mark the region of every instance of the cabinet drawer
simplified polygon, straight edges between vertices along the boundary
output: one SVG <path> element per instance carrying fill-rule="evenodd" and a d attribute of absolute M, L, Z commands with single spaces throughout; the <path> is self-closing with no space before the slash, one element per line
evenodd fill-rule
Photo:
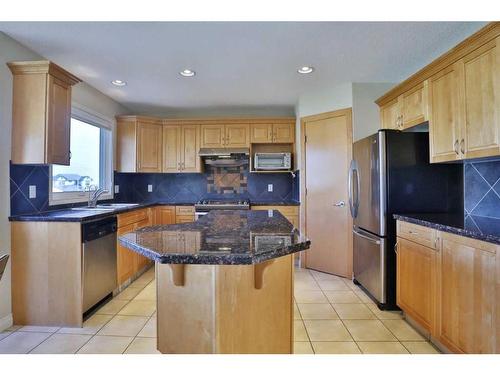
<path fill-rule="evenodd" d="M 253 210 L 277 210 L 285 216 L 298 216 L 299 214 L 299 206 L 254 206 L 250 208 Z"/>
<path fill-rule="evenodd" d="M 146 209 L 138 209 L 140 210 L 136 210 L 129 212 L 117 215 L 118 223 L 118 228 L 145 220 L 148 220 L 148 210 Z"/>
<path fill-rule="evenodd" d="M 194 207 L 195 206 L 176 206 L 176 215 L 194 215 L 195 212 Z"/>
<path fill-rule="evenodd" d="M 437 249 L 437 231 L 433 229 L 418 225 L 413 224 L 408 222 L 398 221 L 397 224 L 397 236 L 417 243 L 433 249 Z"/>
<path fill-rule="evenodd" d="M 176 216 L 176 224 L 185 223 L 195 222 L 194 221 L 194 216 L 190 215 L 179 215 L 181 216 Z"/>

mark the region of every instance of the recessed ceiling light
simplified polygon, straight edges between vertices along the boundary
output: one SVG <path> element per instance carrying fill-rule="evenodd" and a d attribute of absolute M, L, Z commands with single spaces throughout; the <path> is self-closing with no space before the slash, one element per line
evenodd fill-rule
<path fill-rule="evenodd" d="M 185 69 L 178 73 L 181 75 L 185 77 L 191 77 L 195 76 L 196 72 L 192 70 L 188 69 Z"/>
<path fill-rule="evenodd" d="M 127 83 L 125 81 L 119 80 L 113 80 L 111 83 L 116 86 L 125 86 Z"/>
<path fill-rule="evenodd" d="M 314 71 L 314 67 L 310 66 L 301 66 L 297 71 L 298 73 L 303 74 L 308 74 L 313 72 Z"/>

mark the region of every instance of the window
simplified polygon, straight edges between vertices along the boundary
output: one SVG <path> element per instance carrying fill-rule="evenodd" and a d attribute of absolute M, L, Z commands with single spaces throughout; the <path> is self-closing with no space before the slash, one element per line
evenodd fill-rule
<path fill-rule="evenodd" d="M 112 184 L 112 134 L 110 121 L 90 112 L 89 110 L 73 105 L 72 109 L 70 146 L 71 152 L 70 166 L 52 165 L 50 180 L 50 205 L 68 203 L 83 202 L 88 199 L 88 191 L 100 188 L 107 189 L 109 193 L 102 195 L 100 199 L 111 199 L 113 196 L 111 192 Z"/>

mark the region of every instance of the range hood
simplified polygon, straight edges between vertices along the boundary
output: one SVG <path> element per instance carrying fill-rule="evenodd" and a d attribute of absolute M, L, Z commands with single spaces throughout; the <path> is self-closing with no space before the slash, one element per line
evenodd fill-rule
<path fill-rule="evenodd" d="M 249 148 L 200 148 L 199 155 L 203 160 L 205 164 L 220 167 L 228 167 L 239 166 L 244 165 L 249 163 L 249 157 L 248 159 L 249 152 Z"/>

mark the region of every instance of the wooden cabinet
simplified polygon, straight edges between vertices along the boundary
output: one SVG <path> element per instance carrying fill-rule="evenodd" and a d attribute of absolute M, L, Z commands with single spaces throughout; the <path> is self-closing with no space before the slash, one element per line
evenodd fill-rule
<path fill-rule="evenodd" d="M 124 247 L 117 241 L 117 272 L 118 284 L 119 286 L 124 284 L 150 263 L 150 260 L 143 256 L 135 252 Z M 153 210 L 149 208 L 147 209 L 140 209 L 117 215 L 117 236 L 119 236 L 153 224 Z"/>
<path fill-rule="evenodd" d="M 118 172 L 162 172 L 162 121 L 158 119 L 138 116 L 117 116 L 117 160 L 116 167 Z"/>
<path fill-rule="evenodd" d="M 462 85 L 463 91 L 463 102 L 461 107 L 464 111 L 464 128 L 460 142 L 460 149 L 464 158 L 473 158 L 495 156 L 500 154 L 500 55 L 499 51 L 500 37 L 498 37 L 469 54 L 460 61 L 461 71 L 463 79 Z"/>
<path fill-rule="evenodd" d="M 71 112 L 71 86 L 79 82 L 79 79 L 63 69 L 49 61 L 33 61 L 29 62 L 13 62 L 7 63 L 13 75 L 12 150 L 11 161 L 16 164 L 53 164 L 70 165 L 70 134 Z"/>
<path fill-rule="evenodd" d="M 201 147 L 204 148 L 249 147 L 249 127 L 248 122 L 244 124 L 205 124 L 201 125 Z"/>
<path fill-rule="evenodd" d="M 490 243 L 435 230 L 420 226 L 398 221 L 397 232 L 398 237 L 397 248 L 397 304 L 408 315 L 430 333 L 434 341 L 456 353 L 500 353 L 500 246 Z"/>
<path fill-rule="evenodd" d="M 251 143 L 294 143 L 295 139 L 295 124 L 293 123 L 260 124 L 250 124 L 250 139 Z"/>
<path fill-rule="evenodd" d="M 397 244 L 397 305 L 410 316 L 427 330 L 431 332 L 431 326 L 434 322 L 435 306 L 435 290 L 437 250 L 403 238 L 398 237 Z"/>
<path fill-rule="evenodd" d="M 195 213 L 194 206 L 176 206 L 176 213 L 175 222 L 178 223 L 186 223 L 193 222 L 195 219 Z"/>
<path fill-rule="evenodd" d="M 495 258 L 499 256 L 499 246 L 447 233 L 442 233 L 442 253 L 438 270 L 438 309 L 436 338 L 450 349 L 458 353 L 491 353 L 500 352 L 500 347 L 495 348 L 499 333 L 498 318 L 498 288 L 498 271 Z"/>
<path fill-rule="evenodd" d="M 175 224 L 175 206 L 158 206 L 154 209 L 156 209 L 156 218 L 155 225 L 160 225 Z"/>
<path fill-rule="evenodd" d="M 427 83 L 424 82 L 409 90 L 385 105 L 381 109 L 381 120 L 382 128 L 402 130 L 409 128 L 427 121 L 428 117 L 428 104 Z"/>
<path fill-rule="evenodd" d="M 198 153 L 200 146 L 200 127 L 197 125 L 165 125 L 163 128 L 163 166 L 162 171 L 165 173 L 194 173 L 201 172 L 201 163 Z"/>
<path fill-rule="evenodd" d="M 294 227 L 295 228 L 299 228 L 299 206 L 251 206 L 252 211 L 253 210 L 278 210 L 287 220 L 291 222 Z"/>

